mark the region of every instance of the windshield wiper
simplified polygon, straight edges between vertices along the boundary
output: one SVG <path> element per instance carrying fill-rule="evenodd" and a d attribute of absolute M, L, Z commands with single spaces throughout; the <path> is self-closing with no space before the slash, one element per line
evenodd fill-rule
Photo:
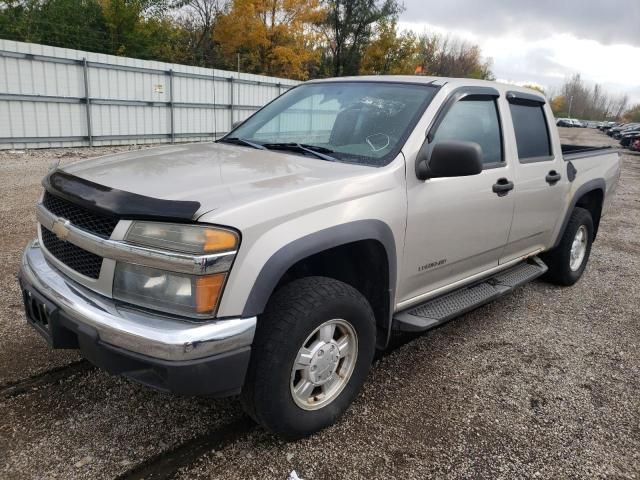
<path fill-rule="evenodd" d="M 221 142 L 228 143 L 245 145 L 253 148 L 262 150 L 266 150 L 267 148 L 261 144 L 251 141 L 241 137 L 231 137 L 229 138 L 224 138 L 218 141 Z"/>
<path fill-rule="evenodd" d="M 321 159 L 329 161 L 337 161 L 337 159 L 325 153 L 334 153 L 333 150 L 321 146 L 317 146 L 290 142 L 288 143 L 267 143 L 263 145 L 265 148 L 277 150 L 289 150 L 309 153 Z"/>

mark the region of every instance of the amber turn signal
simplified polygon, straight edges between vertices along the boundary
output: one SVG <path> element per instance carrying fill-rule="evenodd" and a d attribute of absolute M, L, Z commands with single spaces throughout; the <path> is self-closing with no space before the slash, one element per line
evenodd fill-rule
<path fill-rule="evenodd" d="M 204 252 L 209 253 L 226 251 L 235 249 L 237 246 L 237 237 L 235 233 L 226 230 L 212 229 L 206 229 L 204 232 Z"/>
<path fill-rule="evenodd" d="M 196 313 L 211 313 L 216 309 L 225 280 L 225 273 L 196 277 L 195 282 L 196 289 L 195 294 Z"/>

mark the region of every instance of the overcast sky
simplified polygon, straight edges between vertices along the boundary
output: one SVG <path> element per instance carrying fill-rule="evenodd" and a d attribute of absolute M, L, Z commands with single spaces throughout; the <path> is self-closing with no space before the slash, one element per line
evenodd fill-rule
<path fill-rule="evenodd" d="M 460 37 L 479 44 L 484 56 L 493 58 L 493 72 L 499 80 L 517 83 L 529 82 L 539 84 L 547 89 L 557 88 L 572 73 L 580 73 L 588 84 L 600 83 L 612 94 L 628 93 L 632 103 L 640 103 L 640 0 L 404 0 L 405 10 L 400 19 L 400 29 L 413 29 L 418 33 L 435 31 Z"/>

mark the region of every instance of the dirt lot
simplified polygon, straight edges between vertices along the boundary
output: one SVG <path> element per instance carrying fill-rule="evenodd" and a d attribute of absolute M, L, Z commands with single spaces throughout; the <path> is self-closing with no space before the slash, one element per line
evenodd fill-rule
<path fill-rule="evenodd" d="M 375 364 L 361 396 L 337 425 L 311 438 L 288 445 L 258 429 L 241 412 L 236 401 L 181 398 L 154 392 L 92 368 L 74 352 L 53 351 L 26 325 L 15 279 L 21 251 L 35 232 L 34 205 L 40 193 L 39 183 L 53 159 L 67 162 L 116 150 L 112 148 L 0 153 L 0 214 L 4 230 L 0 239 L 3 272 L 0 289 L 0 478 L 285 478 L 294 468 L 303 479 L 409 478 L 640 478 L 640 194 L 640 156 L 625 155 L 622 182 L 612 209 L 603 220 L 586 274 L 575 287 L 564 289 L 537 282 L 398 347 Z M 569 141 L 599 145 L 611 140 L 593 129 L 567 129 L 561 133 Z"/>

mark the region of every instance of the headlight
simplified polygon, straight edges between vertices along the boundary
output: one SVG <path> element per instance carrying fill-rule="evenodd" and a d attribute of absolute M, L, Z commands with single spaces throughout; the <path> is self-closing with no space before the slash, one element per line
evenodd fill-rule
<path fill-rule="evenodd" d="M 200 318 L 210 318 L 215 314 L 223 289 L 227 271 L 213 274 L 193 275 L 124 262 L 117 262 L 115 270 L 112 294 L 114 298 L 131 304 L 178 315 Z M 125 235 L 126 242 L 169 252 L 176 252 L 198 256 L 214 254 L 234 253 L 238 246 L 239 240 L 238 234 L 231 230 L 203 225 L 168 224 L 144 221 L 134 221 Z"/>
<path fill-rule="evenodd" d="M 125 302 L 169 313 L 198 317 L 210 317 L 215 312 L 225 280 L 225 273 L 210 275 L 194 276 L 170 272 L 153 268 L 119 262 L 116 266 L 113 287 L 113 297 Z"/>
<path fill-rule="evenodd" d="M 238 236 L 234 231 L 202 225 L 165 224 L 155 222 L 135 221 L 130 227 L 125 237 L 126 242 L 167 250 L 201 255 L 236 250 L 238 243 Z"/>

